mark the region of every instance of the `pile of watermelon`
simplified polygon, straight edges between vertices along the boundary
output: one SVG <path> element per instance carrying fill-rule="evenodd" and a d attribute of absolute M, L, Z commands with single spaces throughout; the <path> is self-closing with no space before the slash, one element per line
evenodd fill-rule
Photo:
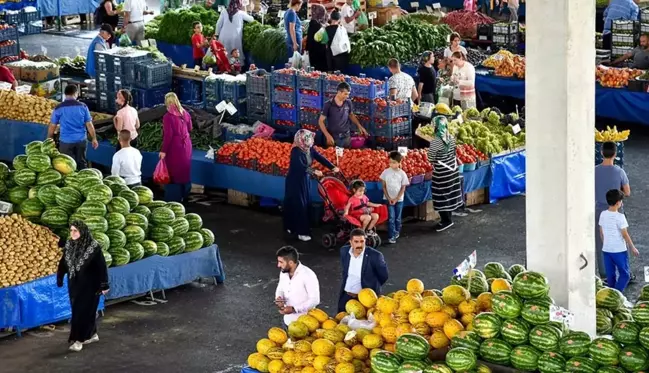
<path fill-rule="evenodd" d="M 186 213 L 183 205 L 176 202 L 166 202 L 154 200 L 153 192 L 145 186 L 127 187 L 123 179 L 117 176 L 104 177 L 98 169 L 86 169 L 76 172 L 77 164 L 72 158 L 57 151 L 53 141 L 49 139 L 43 142 L 35 141 L 26 146 L 26 154 L 16 156 L 13 161 L 13 171 L 4 163 L 0 163 L 0 200 L 10 201 L 14 206 L 14 210 L 32 222 L 47 226 L 60 236 L 67 238 L 69 231 L 69 223 L 76 220 L 84 221 L 102 248 L 108 265 L 120 266 L 153 255 L 169 256 L 198 250 L 214 244 L 214 235 L 208 228 L 202 228 L 202 218 L 194 213 Z"/>

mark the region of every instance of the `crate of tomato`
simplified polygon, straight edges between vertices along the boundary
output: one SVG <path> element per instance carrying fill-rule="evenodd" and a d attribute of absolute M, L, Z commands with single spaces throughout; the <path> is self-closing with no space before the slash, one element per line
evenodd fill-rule
<path fill-rule="evenodd" d="M 298 93 L 298 106 L 300 107 L 318 109 L 322 109 L 323 105 L 323 96 L 321 91 L 317 91 L 309 89 L 300 89 Z"/>
<path fill-rule="evenodd" d="M 377 118 L 384 119 L 390 121 L 398 117 L 411 117 L 411 111 L 410 104 L 408 101 L 400 100 L 394 100 L 379 98 L 374 98 L 372 108 L 372 115 L 375 121 Z"/>
<path fill-rule="evenodd" d="M 372 136 L 383 136 L 387 137 L 408 136 L 412 135 L 412 128 L 410 119 L 407 117 L 399 117 L 388 120 L 381 118 L 376 118 L 372 121 L 371 132 Z"/>
<path fill-rule="evenodd" d="M 325 99 L 330 99 L 334 97 L 337 93 L 338 85 L 342 82 L 347 82 L 350 78 L 346 76 L 341 74 L 327 74 L 323 81 L 323 88 Z"/>
<path fill-rule="evenodd" d="M 367 78 L 365 74 L 361 74 L 357 77 L 351 77 L 349 82 L 351 87 L 350 95 L 353 97 L 361 97 L 371 99 L 385 97 L 387 93 L 387 82 L 371 78 Z"/>
<path fill-rule="evenodd" d="M 478 150 L 473 146 L 469 144 L 463 144 L 456 147 L 456 154 L 458 166 L 460 167 L 460 170 L 466 172 L 475 170 L 477 168 L 487 165 L 489 162 L 489 158 L 483 153 Z"/>

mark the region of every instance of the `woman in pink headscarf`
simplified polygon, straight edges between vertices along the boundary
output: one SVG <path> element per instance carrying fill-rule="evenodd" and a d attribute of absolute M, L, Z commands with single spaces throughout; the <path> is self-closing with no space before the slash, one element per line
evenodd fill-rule
<path fill-rule="evenodd" d="M 171 179 L 171 183 L 165 186 L 165 200 L 181 202 L 187 198 L 191 188 L 191 169 L 192 145 L 190 134 L 192 127 L 192 123 L 190 115 L 181 105 L 175 93 L 168 93 L 165 97 L 165 104 L 167 108 L 167 112 L 163 117 L 163 140 L 161 152 L 159 153 L 160 159 L 164 159 Z"/>

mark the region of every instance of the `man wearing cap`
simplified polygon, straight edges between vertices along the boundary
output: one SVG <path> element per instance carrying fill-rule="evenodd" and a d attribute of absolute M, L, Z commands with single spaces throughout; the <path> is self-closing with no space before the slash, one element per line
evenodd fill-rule
<path fill-rule="evenodd" d="M 95 51 L 104 51 L 109 49 L 107 41 L 113 37 L 113 29 L 111 25 L 107 24 L 103 24 L 100 28 L 99 34 L 93 39 L 88 48 L 87 56 L 86 61 L 86 72 L 90 77 L 94 78 L 96 77 L 95 64 Z"/>

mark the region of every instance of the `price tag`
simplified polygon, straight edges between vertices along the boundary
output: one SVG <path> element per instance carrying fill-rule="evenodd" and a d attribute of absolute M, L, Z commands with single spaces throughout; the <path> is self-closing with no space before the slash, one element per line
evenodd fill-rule
<path fill-rule="evenodd" d="M 266 5 L 262 3 L 260 6 L 260 8 L 259 12 L 262 16 L 263 15 L 267 14 L 268 6 L 266 6 Z"/>
<path fill-rule="evenodd" d="M 230 115 L 232 115 L 236 114 L 237 110 L 235 106 L 231 103 L 227 103 L 226 105 L 226 109 Z"/>
<path fill-rule="evenodd" d="M 18 94 L 22 94 L 29 95 L 31 91 L 32 87 L 31 85 L 25 84 L 27 85 L 23 85 L 16 87 L 16 93 Z"/>
<path fill-rule="evenodd" d="M 141 46 L 145 48 L 148 48 L 149 46 L 149 41 L 145 39 L 145 40 L 140 41 Z"/>
<path fill-rule="evenodd" d="M 226 101 L 221 101 L 220 103 L 215 106 L 217 107 L 215 107 L 218 113 L 222 113 L 223 112 L 227 109 L 227 105 Z"/>
<path fill-rule="evenodd" d="M 459 116 L 458 114 L 457 121 L 461 124 L 463 124 L 463 116 L 461 113 Z"/>
<path fill-rule="evenodd" d="M 403 157 L 407 156 L 408 150 L 408 148 L 406 147 L 400 147 L 402 146 L 398 147 L 398 151 Z"/>
<path fill-rule="evenodd" d="M 410 4 L 412 8 L 419 8 L 419 3 L 417 2 L 411 2 Z"/>
<path fill-rule="evenodd" d="M 430 6 L 426 6 L 426 9 L 428 13 L 432 13 L 433 11 L 433 10 Z"/>
<path fill-rule="evenodd" d="M 572 326 L 574 322 L 574 314 L 570 311 L 562 307 L 555 305 L 550 305 L 550 321 L 559 322 L 563 323 L 568 329 Z"/>
<path fill-rule="evenodd" d="M 0 82 L 0 90 L 3 90 L 8 91 L 12 89 L 12 83 Z"/>
<path fill-rule="evenodd" d="M 468 274 L 471 269 L 475 268 L 477 261 L 477 252 L 473 251 L 460 265 L 453 270 L 454 276 L 460 279 Z"/>
<path fill-rule="evenodd" d="M 377 18 L 377 12 L 373 11 L 375 12 L 369 12 L 367 13 L 368 17 L 368 19 L 372 20 Z"/>
<path fill-rule="evenodd" d="M 13 206 L 11 203 L 0 201 L 0 214 L 10 214 L 13 210 Z"/>
<path fill-rule="evenodd" d="M 644 269 L 644 276 L 645 282 L 649 282 L 649 266 L 645 266 Z"/>
<path fill-rule="evenodd" d="M 512 128 L 514 135 L 519 134 L 517 133 L 521 132 L 521 128 L 519 124 L 515 124 L 517 125 L 512 126 Z"/>
<path fill-rule="evenodd" d="M 222 12 L 225 8 L 224 6 L 220 5 L 221 6 L 217 6 L 219 7 L 217 8 L 219 12 Z"/>
<path fill-rule="evenodd" d="M 344 148 L 340 147 L 337 147 L 336 146 L 335 151 L 337 157 L 342 157 L 344 152 Z"/>
<path fill-rule="evenodd" d="M 285 12 L 284 10 L 280 10 L 279 12 L 278 10 L 278 18 L 283 19 Z"/>
<path fill-rule="evenodd" d="M 439 3 L 433 3 L 432 5 L 434 9 L 441 9 L 441 4 Z"/>

